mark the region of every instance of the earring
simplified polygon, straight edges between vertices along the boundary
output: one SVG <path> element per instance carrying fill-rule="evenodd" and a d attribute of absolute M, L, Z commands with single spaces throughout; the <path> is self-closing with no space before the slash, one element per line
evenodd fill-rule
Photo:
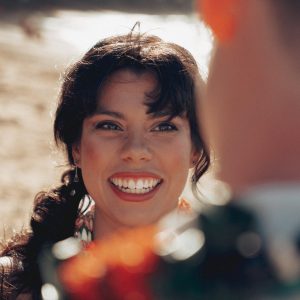
<path fill-rule="evenodd" d="M 75 166 L 75 173 L 73 181 L 77 183 L 78 181 L 79 183 L 78 169 L 78 168 L 79 167 Z"/>

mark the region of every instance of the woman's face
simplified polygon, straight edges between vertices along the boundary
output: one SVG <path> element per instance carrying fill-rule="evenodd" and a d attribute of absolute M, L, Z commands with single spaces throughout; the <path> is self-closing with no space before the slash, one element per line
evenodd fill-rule
<path fill-rule="evenodd" d="M 168 115 L 154 116 L 146 113 L 148 108 L 144 103 L 150 99 L 146 96 L 155 89 L 157 82 L 155 76 L 148 72 L 138 74 L 126 69 L 115 72 L 111 75 L 102 87 L 99 95 L 97 112 L 84 120 L 81 139 L 79 143 L 73 146 L 73 157 L 81 169 L 84 182 L 88 192 L 95 201 L 96 207 L 96 236 L 98 231 L 110 231 L 123 226 L 129 227 L 149 224 L 158 220 L 161 216 L 175 208 L 188 176 L 188 171 L 196 154 L 193 150 L 188 120 L 184 117 L 176 117 L 168 121 Z"/>

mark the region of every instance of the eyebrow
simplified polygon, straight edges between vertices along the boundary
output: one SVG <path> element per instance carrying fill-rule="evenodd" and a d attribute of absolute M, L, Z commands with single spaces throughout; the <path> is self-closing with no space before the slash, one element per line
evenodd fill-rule
<path fill-rule="evenodd" d="M 154 112 L 150 114 L 153 119 L 155 118 L 168 117 L 167 120 L 168 121 L 172 120 L 173 118 L 177 117 L 177 115 L 173 115 L 173 114 L 167 111 L 157 111 L 159 112 Z"/>
<path fill-rule="evenodd" d="M 150 113 L 150 115 L 152 115 L 154 117 L 160 117 L 171 116 L 170 112 L 164 111 L 158 111 L 156 112 Z"/>
<path fill-rule="evenodd" d="M 95 115 L 105 115 L 121 119 L 125 119 L 125 117 L 122 113 L 113 111 L 105 110 L 97 110 L 95 113 Z"/>
<path fill-rule="evenodd" d="M 124 120 L 126 119 L 124 115 L 120 112 L 113 111 L 101 109 L 98 109 L 95 113 L 94 115 L 105 115 L 120 119 Z M 150 113 L 148 114 L 151 120 L 152 119 L 164 117 L 169 117 L 168 120 L 170 120 L 174 118 L 176 116 L 171 116 L 173 115 L 166 111 L 159 111 L 157 112 Z"/>

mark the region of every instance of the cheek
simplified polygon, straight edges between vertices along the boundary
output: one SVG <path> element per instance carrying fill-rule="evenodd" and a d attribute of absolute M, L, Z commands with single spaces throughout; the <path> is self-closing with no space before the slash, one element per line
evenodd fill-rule
<path fill-rule="evenodd" d="M 82 140 L 81 145 L 81 167 L 84 178 L 89 179 L 91 178 L 89 177 L 95 177 L 96 173 L 101 172 L 105 166 L 105 161 L 109 160 L 108 153 L 111 153 L 111 151 L 105 151 L 105 147 L 102 146 L 100 142 L 95 139 L 90 138 L 86 138 Z"/>
<path fill-rule="evenodd" d="M 82 144 L 83 146 L 81 150 L 82 162 L 84 164 L 88 164 L 96 160 L 96 161 L 100 159 L 101 160 L 102 155 L 101 151 L 101 147 L 99 147 L 98 143 L 92 140 L 92 141 L 85 139 Z"/>
<path fill-rule="evenodd" d="M 161 153 L 163 153 L 163 160 L 166 166 L 174 175 L 179 173 L 183 175 L 183 177 L 186 177 L 189 169 L 190 168 L 191 156 L 191 142 L 189 137 L 183 136 L 177 139 L 173 143 L 169 143 L 168 148 L 164 150 L 160 149 Z"/>
<path fill-rule="evenodd" d="M 81 169 L 84 183 L 86 188 L 88 192 L 94 200 L 98 203 L 102 199 L 101 188 L 100 188 L 104 181 L 104 177 L 105 172 L 104 171 L 106 167 L 106 162 L 111 161 L 106 153 L 105 149 L 99 145 L 100 143 L 96 139 L 86 138 L 81 141 Z"/>

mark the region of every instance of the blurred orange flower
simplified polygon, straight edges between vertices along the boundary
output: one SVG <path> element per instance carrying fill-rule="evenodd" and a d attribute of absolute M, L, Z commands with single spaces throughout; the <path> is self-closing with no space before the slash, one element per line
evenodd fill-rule
<path fill-rule="evenodd" d="M 86 249 L 77 256 L 67 261 L 59 267 L 59 273 L 60 278 L 68 295 L 74 300 L 99 300 L 103 299 L 108 300 L 147 300 L 154 299 L 149 286 L 148 288 L 150 274 L 153 273 L 158 266 L 158 256 L 155 255 L 153 250 L 154 244 L 154 237 L 157 230 L 155 226 L 141 228 L 121 231 L 112 236 L 100 241 L 90 243 Z"/>

